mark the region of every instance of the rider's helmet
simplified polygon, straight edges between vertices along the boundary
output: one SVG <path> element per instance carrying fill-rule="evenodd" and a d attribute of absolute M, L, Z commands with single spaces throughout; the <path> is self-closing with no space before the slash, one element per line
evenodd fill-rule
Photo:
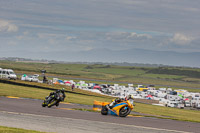
<path fill-rule="evenodd" d="M 65 92 L 65 88 L 62 88 L 61 91 L 62 92 L 64 93 Z"/>
<path fill-rule="evenodd" d="M 127 97 L 128 101 L 130 99 L 132 99 L 134 98 L 133 94 L 129 94 Z"/>

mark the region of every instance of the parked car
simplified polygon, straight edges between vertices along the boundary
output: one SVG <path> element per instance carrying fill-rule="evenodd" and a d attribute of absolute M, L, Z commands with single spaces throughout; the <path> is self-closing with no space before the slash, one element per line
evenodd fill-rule
<path fill-rule="evenodd" d="M 23 75 L 22 76 L 21 80 L 23 80 L 33 82 L 38 82 L 40 80 L 38 79 L 39 75 L 37 74 L 31 75 L 29 76 L 25 74 Z"/>
<path fill-rule="evenodd" d="M 198 109 L 200 109 L 200 102 L 196 103 L 195 107 Z"/>
<path fill-rule="evenodd" d="M 38 82 L 39 81 L 38 77 L 40 76 L 37 75 L 32 75 L 28 76 L 28 79 L 26 79 L 32 82 Z"/>
<path fill-rule="evenodd" d="M 177 107 L 178 103 L 177 101 L 167 101 L 167 102 L 166 106 L 169 107 Z"/>
<path fill-rule="evenodd" d="M 184 100 L 184 106 L 187 107 L 191 107 L 192 105 L 190 100 L 188 99 L 189 100 Z"/>

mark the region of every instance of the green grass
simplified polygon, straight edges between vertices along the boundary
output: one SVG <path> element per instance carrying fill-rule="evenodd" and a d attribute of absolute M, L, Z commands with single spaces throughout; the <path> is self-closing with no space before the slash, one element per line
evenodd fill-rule
<path fill-rule="evenodd" d="M 136 76 L 141 75 L 145 73 L 143 70 L 136 70 L 126 69 L 118 68 L 112 67 L 114 68 L 97 68 L 89 70 L 92 72 L 99 73 L 113 74 L 116 75 L 123 75 L 132 76 Z"/>
<path fill-rule="evenodd" d="M 27 98 L 43 99 L 52 91 L 40 89 L 31 87 L 27 87 L 15 85 L 11 85 L 2 83 L 0 83 L 0 95 L 3 96 L 13 96 Z"/>
<path fill-rule="evenodd" d="M 186 77 L 184 76 L 173 75 L 161 74 L 146 74 L 142 76 L 148 78 L 152 78 L 165 79 L 180 79 Z"/>
<path fill-rule="evenodd" d="M 174 108 L 163 107 L 145 104 L 137 103 L 135 103 L 136 105 L 133 111 L 145 114 L 144 116 L 151 116 L 153 115 L 155 117 L 172 119 L 179 120 L 196 122 L 200 122 L 200 113 L 199 111 L 191 110 L 186 110 Z M 0 96 L 12 96 L 28 98 L 39 99 L 43 99 L 52 91 L 48 90 L 41 89 L 33 87 L 27 87 L 2 83 L 0 83 Z M 113 98 L 111 97 L 98 94 L 82 90 L 77 89 L 74 91 L 78 93 L 79 94 L 67 93 L 66 94 L 67 96 L 64 102 L 74 103 L 90 105 L 93 105 L 94 100 L 105 102 L 110 102 Z M 45 85 L 43 84 L 42 84 L 26 82 L 28 84 Z M 53 86 L 56 88 L 62 88 L 59 86 Z M 67 88 L 68 91 L 70 91 L 70 88 Z M 83 109 L 78 109 L 81 110 L 85 110 Z"/>
<path fill-rule="evenodd" d="M 4 126 L 0 126 L 0 132 L 3 133 L 45 133 L 43 132 L 35 131 L 31 130 L 27 130 L 19 128 L 13 128 Z"/>
<path fill-rule="evenodd" d="M 15 85 L 6 84 L 2 83 L 0 83 L 0 96 L 13 96 L 27 98 L 39 99 L 43 100 L 46 96 L 48 96 L 50 92 L 52 92 L 51 90 L 47 90 L 31 87 L 27 87 Z M 100 101 L 111 101 L 112 97 L 105 96 L 101 96 L 95 93 L 89 92 L 84 91 L 79 89 L 75 89 L 74 93 L 75 92 L 79 93 L 80 94 L 66 93 L 66 97 L 64 102 L 74 103 L 90 105 L 93 105 L 93 101 L 95 100 Z M 60 89 L 61 87 L 56 85 L 57 89 Z M 66 89 L 69 91 L 69 88 Z"/>
<path fill-rule="evenodd" d="M 137 67 L 123 66 L 105 65 L 95 64 L 97 65 L 79 64 L 55 64 L 33 63 L 17 62 L 9 61 L 0 61 L 0 67 L 3 68 L 9 68 L 13 69 L 16 73 L 24 73 L 29 74 L 29 73 L 33 74 L 36 73 L 41 74 L 40 70 L 42 69 L 46 69 L 47 71 L 47 76 L 52 75 L 57 76 L 61 76 L 75 78 L 80 78 L 85 79 L 83 78 L 92 79 L 98 79 L 102 80 L 113 81 L 113 83 L 120 81 L 123 81 L 135 84 L 153 84 L 158 85 L 171 86 L 182 87 L 193 88 L 200 88 L 200 78 L 186 77 L 188 76 L 180 75 L 159 74 L 147 73 L 151 70 L 155 69 L 159 70 L 159 68 L 152 67 Z M 175 67 L 177 68 L 172 67 L 168 67 L 168 70 L 176 69 L 177 71 L 180 70 L 186 70 L 199 72 L 200 70 L 199 68 L 193 68 Z M 199 91 L 200 93 L 200 89 L 198 89 Z"/>
<path fill-rule="evenodd" d="M 196 110 L 187 110 L 174 108 L 166 107 L 162 107 L 154 105 L 141 104 L 137 103 L 136 104 L 134 111 L 141 113 L 147 114 L 145 115 L 148 116 L 155 115 L 156 117 L 172 119 L 179 120 L 187 121 L 200 122 L 200 111 Z"/>

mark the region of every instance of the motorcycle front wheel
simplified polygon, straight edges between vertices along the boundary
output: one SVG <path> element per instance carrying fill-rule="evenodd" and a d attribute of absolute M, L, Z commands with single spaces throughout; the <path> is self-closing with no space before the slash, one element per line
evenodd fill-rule
<path fill-rule="evenodd" d="M 45 102 L 45 100 L 42 104 L 42 107 L 46 107 L 47 106 Z"/>
<path fill-rule="evenodd" d="M 130 114 L 131 110 L 128 106 L 125 106 L 121 108 L 119 112 L 119 116 L 121 117 L 125 117 Z"/>

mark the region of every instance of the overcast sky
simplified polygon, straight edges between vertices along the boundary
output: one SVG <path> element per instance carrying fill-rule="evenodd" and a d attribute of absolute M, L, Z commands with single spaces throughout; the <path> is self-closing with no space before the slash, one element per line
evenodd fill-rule
<path fill-rule="evenodd" d="M 190 52 L 200 52 L 200 0 L 0 0 L 0 52 L 4 51 L 11 52 L 21 50 L 37 52 L 68 51 L 85 51 L 95 49 L 101 49 L 122 50 L 138 48 L 143 49 L 161 51 Z"/>

